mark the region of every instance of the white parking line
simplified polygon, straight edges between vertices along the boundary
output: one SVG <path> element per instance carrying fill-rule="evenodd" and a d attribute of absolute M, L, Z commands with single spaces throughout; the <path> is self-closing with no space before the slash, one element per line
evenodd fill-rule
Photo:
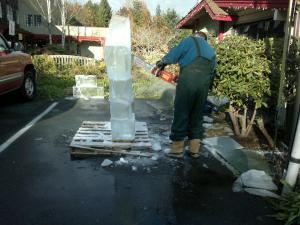
<path fill-rule="evenodd" d="M 33 126 L 46 115 L 59 103 L 57 102 L 55 102 L 52 104 L 43 112 L 34 119 L 12 136 L 6 141 L 2 144 L 0 146 L 0 153 L 2 152 L 8 147 L 21 136 Z"/>

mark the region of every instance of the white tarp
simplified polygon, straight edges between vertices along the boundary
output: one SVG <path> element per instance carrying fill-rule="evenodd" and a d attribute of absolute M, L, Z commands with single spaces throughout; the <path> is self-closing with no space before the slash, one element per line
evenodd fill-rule
<path fill-rule="evenodd" d="M 272 178 L 263 171 L 257 170 L 249 170 L 238 177 L 236 181 L 234 182 L 233 189 L 234 192 L 240 192 L 245 191 L 251 194 L 260 196 L 267 197 L 279 198 L 279 196 L 271 191 L 276 191 L 278 190 L 277 186 L 273 182 Z"/>

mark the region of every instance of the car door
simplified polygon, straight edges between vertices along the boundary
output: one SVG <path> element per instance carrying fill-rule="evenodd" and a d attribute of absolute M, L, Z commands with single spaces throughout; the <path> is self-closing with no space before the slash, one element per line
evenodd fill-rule
<path fill-rule="evenodd" d="M 21 67 L 19 66 L 21 65 L 17 56 L 17 55 L 10 51 L 9 47 L 5 39 L 0 35 L 0 94 L 11 91 L 15 89 L 19 89 L 22 84 L 23 80 L 23 72 Z"/>

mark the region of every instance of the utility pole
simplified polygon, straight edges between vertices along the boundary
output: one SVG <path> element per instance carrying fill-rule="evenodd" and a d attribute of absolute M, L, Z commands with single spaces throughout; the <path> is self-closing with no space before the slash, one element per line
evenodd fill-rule
<path fill-rule="evenodd" d="M 278 127 L 283 127 L 285 123 L 285 118 L 286 110 L 284 93 L 285 79 L 286 67 L 286 63 L 289 46 L 290 38 L 291 26 L 292 8 L 293 4 L 293 0 L 289 0 L 289 4 L 287 14 L 285 25 L 285 33 L 283 49 L 281 68 L 280 73 L 281 71 L 280 79 L 278 96 L 277 105 L 277 120 L 276 122 Z"/>
<path fill-rule="evenodd" d="M 300 108 L 299 104 L 300 98 L 300 72 L 299 70 L 299 74 L 295 75 L 299 77 L 297 77 L 297 89 L 295 103 L 294 118 L 293 122 L 294 122 L 292 135 L 294 135 L 293 143 L 291 145 L 291 154 L 287 171 L 285 178 L 285 181 L 293 188 L 295 187 L 299 173 L 300 165 Z M 291 19 L 292 15 L 291 14 L 292 12 L 293 0 L 289 0 L 289 5 L 287 22 L 288 28 L 287 26 L 286 30 L 290 31 L 291 29 Z M 283 68 L 285 69 L 286 62 L 287 48 L 284 48 L 286 52 L 286 53 L 283 54 L 283 58 L 285 56 L 283 63 Z M 282 192 L 283 194 L 289 191 L 289 188 L 284 187 L 283 191 Z M 288 31 L 288 37 L 290 34 Z M 285 40 L 286 42 L 286 37 Z"/>
<path fill-rule="evenodd" d="M 295 187 L 297 180 L 300 167 L 300 114 L 298 110 L 298 115 L 297 128 L 296 133 L 294 139 L 290 161 L 288 167 L 287 173 L 285 179 L 286 182 L 293 188 Z M 283 193 L 285 193 L 289 190 L 286 188 L 285 188 L 283 189 Z"/>

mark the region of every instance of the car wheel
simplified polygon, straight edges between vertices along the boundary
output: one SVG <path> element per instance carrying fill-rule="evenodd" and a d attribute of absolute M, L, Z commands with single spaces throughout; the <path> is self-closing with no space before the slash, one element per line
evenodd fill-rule
<path fill-rule="evenodd" d="M 21 94 L 25 100 L 29 101 L 34 99 L 36 96 L 36 85 L 34 72 L 31 70 L 25 72 L 23 84 L 21 88 Z"/>

